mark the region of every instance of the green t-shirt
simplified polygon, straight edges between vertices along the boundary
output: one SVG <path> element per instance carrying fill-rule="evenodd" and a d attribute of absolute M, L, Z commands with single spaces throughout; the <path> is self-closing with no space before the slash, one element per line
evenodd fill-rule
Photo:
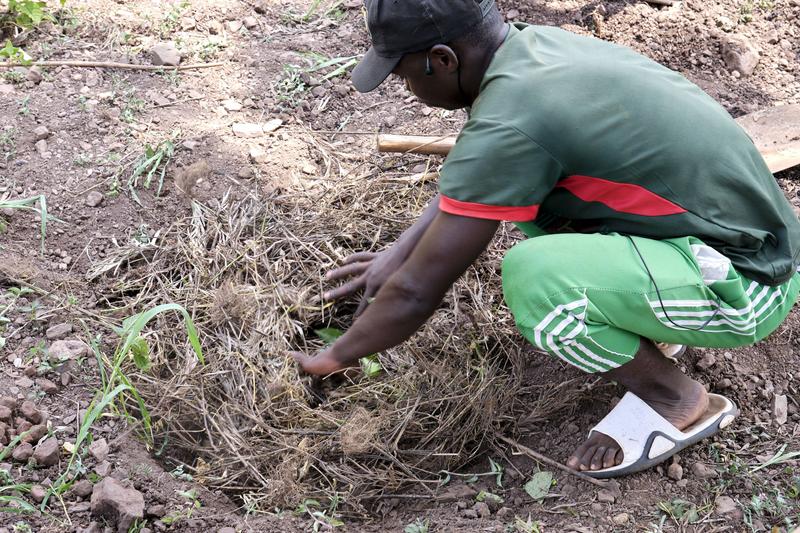
<path fill-rule="evenodd" d="M 517 222 L 533 221 L 549 230 L 630 234 L 660 239 L 694 235 L 727 256 L 741 273 L 762 283 L 779 285 L 795 272 L 800 250 L 800 223 L 750 138 L 719 104 L 680 75 L 624 47 L 550 27 L 515 24 L 489 66 L 469 118 L 443 168 L 440 180 L 441 210 L 459 215 Z"/>

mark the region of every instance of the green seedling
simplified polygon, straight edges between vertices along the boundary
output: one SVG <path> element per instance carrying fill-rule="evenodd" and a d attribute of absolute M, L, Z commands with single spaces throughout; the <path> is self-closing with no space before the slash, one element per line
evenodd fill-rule
<path fill-rule="evenodd" d="M 379 375 L 383 370 L 376 354 L 374 354 L 360 359 L 360 364 L 362 372 L 367 378 L 373 378 Z M 315 330 L 315 334 L 327 345 L 331 345 L 340 337 L 345 334 L 343 331 L 337 328 L 325 328 L 323 329 Z"/>
<path fill-rule="evenodd" d="M 129 418 L 124 403 L 116 401 L 122 394 L 129 394 L 136 402 L 144 431 L 144 437 L 148 448 L 152 448 L 153 444 L 152 424 L 149 412 L 141 396 L 122 369 L 125 362 L 132 358 L 138 367 L 142 362 L 136 363 L 136 358 L 147 357 L 149 362 L 149 353 L 133 354 L 135 344 L 141 347 L 142 332 L 149 322 L 159 314 L 176 311 L 183 316 L 189 342 L 199 362 L 205 364 L 204 358 L 197 330 L 188 312 L 179 304 L 163 304 L 125 319 L 120 327 L 114 330 L 120 337 L 120 341 L 114 354 L 109 374 L 105 371 L 103 359 L 99 348 L 100 344 L 98 339 L 92 340 L 91 345 L 101 369 L 102 390 L 98 391 L 88 408 L 78 431 L 67 467 L 54 483 L 41 505 L 41 510 L 44 511 L 51 495 L 62 493 L 73 480 L 73 466 L 80 463 L 82 446 L 91 442 L 91 428 L 105 412 L 116 404 L 119 411 Z M 0 454 L 1 461 L 4 454 Z"/>
<path fill-rule="evenodd" d="M 5 45 L 0 50 L 0 58 L 4 58 L 12 62 L 24 63 L 31 63 L 26 58 L 23 50 L 13 45 L 12 40 L 6 40 Z"/>
<path fill-rule="evenodd" d="M 309 22 L 315 18 L 332 18 L 340 21 L 344 16 L 344 12 L 341 8 L 343 1 L 339 0 L 334 1 L 323 10 L 321 8 L 324 0 L 314 0 L 304 14 L 296 14 L 290 13 L 284 16 L 284 19 L 295 24 L 304 24 Z"/>
<path fill-rule="evenodd" d="M 491 458 L 489 458 L 491 471 L 496 473 L 496 484 L 498 487 L 502 487 L 502 480 L 504 472 L 503 466 L 498 463 Z"/>

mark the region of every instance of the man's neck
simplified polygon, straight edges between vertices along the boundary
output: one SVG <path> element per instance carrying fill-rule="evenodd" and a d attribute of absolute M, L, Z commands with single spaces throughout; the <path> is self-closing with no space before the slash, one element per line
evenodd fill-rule
<path fill-rule="evenodd" d="M 471 107 L 479 94 L 482 81 L 496 52 L 505 41 L 510 30 L 509 24 L 504 24 L 497 33 L 494 40 L 489 46 L 478 48 L 474 48 L 466 52 L 467 64 L 478 66 L 473 69 L 463 69 L 461 74 L 463 91 L 466 99 L 465 107 Z M 475 56 L 469 57 L 472 53 Z"/>

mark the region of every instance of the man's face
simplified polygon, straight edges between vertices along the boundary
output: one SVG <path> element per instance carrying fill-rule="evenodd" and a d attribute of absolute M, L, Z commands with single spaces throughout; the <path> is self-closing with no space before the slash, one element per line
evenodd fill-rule
<path fill-rule="evenodd" d="M 426 74 L 428 52 L 424 51 L 405 55 L 392 72 L 403 80 L 408 90 L 414 94 L 417 98 L 428 106 L 449 109 L 456 109 L 464 107 L 458 92 L 457 78 L 450 73 L 446 72 L 441 68 L 434 68 L 431 75 Z"/>

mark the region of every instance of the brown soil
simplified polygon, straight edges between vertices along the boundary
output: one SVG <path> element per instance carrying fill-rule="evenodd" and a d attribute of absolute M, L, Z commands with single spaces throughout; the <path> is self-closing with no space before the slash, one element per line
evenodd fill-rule
<path fill-rule="evenodd" d="M 354 92 L 342 76 L 323 82 L 316 73 L 291 81 L 285 65 L 309 66 L 310 52 L 326 58 L 359 55 L 367 46 L 359 1 L 348 1 L 324 15 L 296 21 L 312 4 L 311 0 L 161 2 L 70 1 L 72 15 L 59 25 L 47 24 L 27 38 L 25 46 L 33 56 L 57 60 L 103 60 L 149 64 L 148 51 L 154 43 L 172 39 L 184 54 L 183 62 L 224 61 L 224 67 L 175 74 L 62 67 L 45 70 L 42 80 L 25 81 L 25 72 L 0 78 L 0 197 L 24 198 L 43 193 L 57 222 L 50 223 L 44 255 L 39 250 L 39 221 L 28 211 L 3 212 L 7 228 L 0 238 L 0 282 L 5 289 L 31 283 L 42 292 L 25 295 L 9 310 L 0 370 L 0 395 L 34 399 L 64 438 L 74 437 L 77 419 L 88 407 L 101 376 L 91 354 L 68 369 L 71 381 L 45 369 L 42 374 L 58 384 L 58 392 L 45 394 L 37 384 L 25 389 L 18 380 L 41 364 L 48 326 L 66 322 L 75 325 L 74 335 L 88 342 L 97 336 L 101 349 L 113 348 L 110 331 L 83 330 L 90 313 L 124 317 L 87 276 L 101 261 L 134 239 L 145 243 L 177 219 L 191 215 L 187 194 L 202 202 L 224 196 L 313 189 L 327 167 L 315 144 L 322 140 L 348 156 L 396 175 L 410 174 L 439 161 L 415 156 L 379 156 L 373 152 L 373 132 L 438 133 L 458 131 L 465 114 L 430 109 L 415 101 L 393 80 L 367 96 Z M 556 470 L 552 493 L 541 502 L 532 501 L 521 487 L 541 467 L 508 449 L 491 451 L 461 473 L 489 472 L 489 457 L 506 466 L 501 488 L 490 475 L 468 484 L 460 476 L 432 499 L 416 487 L 376 504 L 373 521 L 345 520 L 342 531 L 400 531 L 417 519 L 428 520 L 432 531 L 526 531 L 519 521 L 539 522 L 542 531 L 790 531 L 800 524 L 800 471 L 796 460 L 749 473 L 785 445 L 795 451 L 800 433 L 800 316 L 796 313 L 765 342 L 741 350 L 690 350 L 681 364 L 689 374 L 736 401 L 743 413 L 733 428 L 678 455 L 684 473 L 680 481 L 667 477 L 667 465 L 619 481 L 611 496 Z M 688 0 L 666 8 L 641 2 L 503 1 L 498 3 L 510 19 L 553 25 L 627 45 L 690 78 L 736 116 L 769 106 L 800 103 L 800 6 L 798 0 L 704 2 Z M 112 476 L 129 481 L 144 494 L 147 508 L 164 504 L 167 514 L 182 517 L 170 525 L 151 515 L 144 527 L 161 531 L 213 531 L 226 526 L 249 531 L 308 531 L 314 525 L 307 515 L 294 515 L 289 508 L 267 515 L 248 515 L 241 504 L 176 474 L 150 455 L 121 417 L 103 417 L 92 431 L 111 442 Z M 562 462 L 622 391 L 608 385 L 595 387 L 561 417 L 523 424 L 525 445 Z M 138 186 L 139 205 L 126 186 L 130 170 L 117 174 L 149 144 L 154 146 L 174 135 L 176 148 L 161 197 Z M 38 531 L 81 531 L 93 522 L 83 499 L 66 494 L 63 503 L 51 504 L 46 515 L 0 515 L 0 532 L 11 531 L 21 521 Z M 720 41 L 726 33 L 744 34 L 762 55 L 754 73 L 744 78 L 730 72 L 721 57 Z M 541 355 L 531 351 L 530 378 L 535 383 L 593 382 Z M 10 474 L 15 483 L 44 483 L 58 476 L 63 464 L 36 470 L 15 462 Z M 281 128 L 256 140 L 234 136 L 231 124 L 282 119 Z M 501 494 L 505 502 L 485 518 L 468 518 L 479 490 Z M 777 175 L 789 199 L 797 205 L 797 170 Z M 772 409 L 777 395 L 788 397 L 788 422 L 777 423 Z M 49 129 L 45 157 L 34 146 L 36 127 Z M 176 491 L 197 490 L 201 506 L 188 514 L 191 502 Z M 734 499 L 736 507 L 727 513 L 715 506 L 721 496 Z M 90 191 L 103 193 L 103 203 L 93 208 L 85 204 Z M 236 28 L 247 16 L 256 18 L 253 28 Z M 225 110 L 227 99 L 241 103 L 242 110 Z M 263 151 L 256 163 L 248 157 L 254 147 Z M 11 300 L 8 293 L 0 298 L 0 310 Z M 311 86 L 289 95 L 301 82 Z M 96 466 L 87 458 L 87 473 Z"/>

